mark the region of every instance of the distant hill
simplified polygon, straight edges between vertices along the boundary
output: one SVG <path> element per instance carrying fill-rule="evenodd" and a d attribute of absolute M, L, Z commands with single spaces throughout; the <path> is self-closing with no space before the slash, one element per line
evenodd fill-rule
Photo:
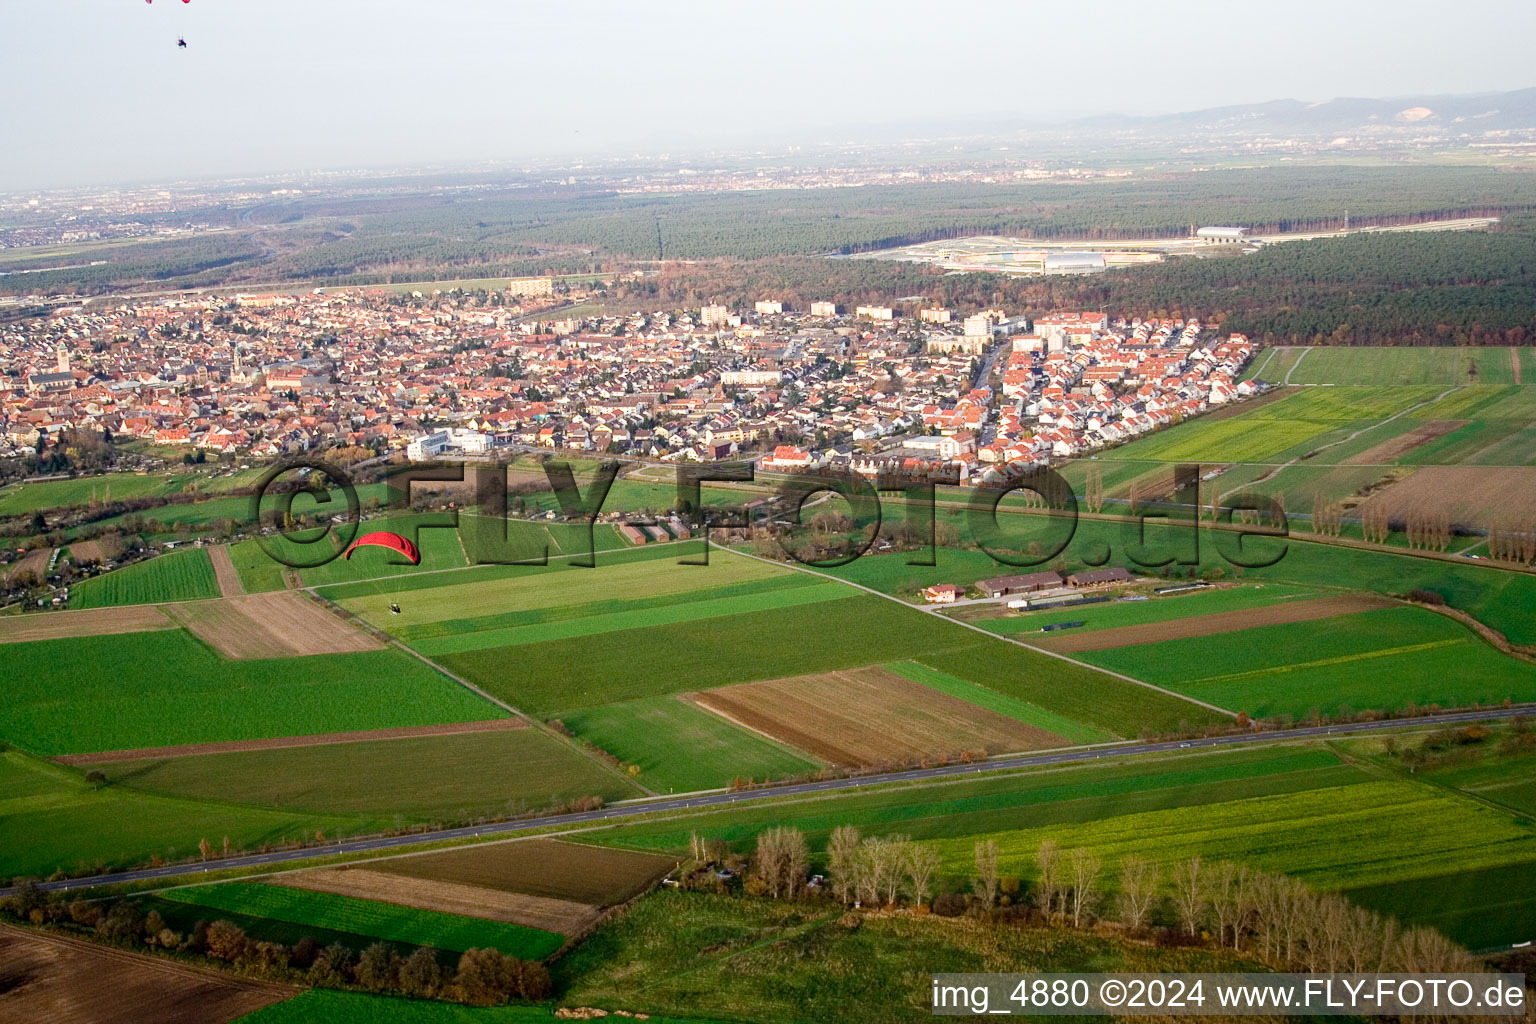
<path fill-rule="evenodd" d="M 1181 133 L 1223 134 L 1346 135 L 1362 132 L 1375 134 L 1400 128 L 1449 135 L 1536 129 L 1536 87 L 1507 92 L 1464 95 L 1419 95 L 1381 99 L 1339 98 L 1313 103 L 1287 99 L 1251 104 L 1226 106 L 1172 114 L 1137 117 L 1114 115 L 1086 118 L 1054 126 L 1057 132 L 1078 129 L 1134 133 L 1147 136 Z"/>

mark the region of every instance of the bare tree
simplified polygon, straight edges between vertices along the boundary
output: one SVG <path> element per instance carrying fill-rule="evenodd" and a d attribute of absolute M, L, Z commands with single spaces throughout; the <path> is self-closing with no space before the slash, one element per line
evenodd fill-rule
<path fill-rule="evenodd" d="M 1037 880 L 1034 895 L 1037 908 L 1049 919 L 1054 915 L 1057 899 L 1057 895 L 1061 887 L 1061 875 L 1062 869 L 1057 844 L 1052 839 L 1044 839 L 1039 846 L 1036 859 L 1037 869 Z"/>
<path fill-rule="evenodd" d="M 999 887 L 999 852 L 996 840 L 989 839 L 976 841 L 974 848 L 975 876 L 972 883 L 974 892 L 987 908 L 995 905 Z"/>
<path fill-rule="evenodd" d="M 1099 896 L 1097 887 L 1102 866 L 1100 858 L 1089 849 L 1080 847 L 1072 851 L 1069 860 L 1072 885 L 1072 918 L 1074 927 L 1080 927 L 1086 917 L 1092 914 Z"/>
<path fill-rule="evenodd" d="M 1131 930 L 1138 930 L 1146 926 L 1158 894 L 1161 877 L 1160 867 L 1138 855 L 1130 854 L 1121 859 L 1119 910 L 1121 923 Z"/>
<path fill-rule="evenodd" d="M 1205 872 L 1200 857 L 1196 855 L 1187 860 L 1178 862 L 1173 867 L 1171 878 L 1174 888 L 1174 897 L 1185 932 L 1192 936 L 1198 934 L 1199 927 L 1204 917 L 1206 902 Z"/>
<path fill-rule="evenodd" d="M 877 905 L 881 894 L 885 889 L 887 874 L 892 870 L 890 844 L 883 837 L 868 837 L 863 840 L 858 849 L 858 862 L 856 891 L 859 904 L 872 906 Z"/>
<path fill-rule="evenodd" d="M 882 878 L 881 894 L 886 905 L 895 905 L 903 888 L 906 877 L 906 869 L 912 844 L 907 836 L 891 836 L 887 841 L 884 848 L 887 863 Z"/>
<path fill-rule="evenodd" d="M 905 865 L 908 898 L 914 906 L 919 906 L 927 903 L 931 892 L 932 879 L 939 866 L 941 859 L 937 851 L 930 847 L 917 843 L 912 843 L 907 846 Z"/>
<path fill-rule="evenodd" d="M 829 874 L 833 892 L 837 899 L 844 903 L 850 903 L 855 897 L 859 867 L 858 849 L 860 841 L 859 829 L 851 826 L 840 826 L 831 833 L 827 849 Z"/>
<path fill-rule="evenodd" d="M 754 861 L 755 871 L 769 895 L 775 898 L 793 898 L 798 895 L 804 883 L 809 861 L 808 847 L 803 833 L 793 828 L 780 826 L 768 829 L 759 834 Z"/>

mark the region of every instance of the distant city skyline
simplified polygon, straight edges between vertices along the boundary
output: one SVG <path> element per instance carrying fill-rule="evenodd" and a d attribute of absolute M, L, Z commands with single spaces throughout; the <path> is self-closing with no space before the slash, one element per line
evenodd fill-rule
<path fill-rule="evenodd" d="M 589 3 L 579 10 L 478 0 L 339 2 L 195 0 L 8 4 L 3 66 L 11 100 L 0 113 L 0 190 L 324 169 L 584 158 L 728 148 L 810 146 L 893 133 L 899 125 L 1050 122 L 1100 114 L 1155 114 L 1289 98 L 1305 100 L 1504 91 L 1532 85 L 1524 45 L 1536 32 L 1536 5 L 1470 0 L 1456 7 L 1458 47 L 1447 42 L 1444 7 L 1423 2 L 1291 3 L 1283 7 L 1209 2 L 1046 4 L 980 2 L 945 8 L 908 2 L 756 5 Z"/>

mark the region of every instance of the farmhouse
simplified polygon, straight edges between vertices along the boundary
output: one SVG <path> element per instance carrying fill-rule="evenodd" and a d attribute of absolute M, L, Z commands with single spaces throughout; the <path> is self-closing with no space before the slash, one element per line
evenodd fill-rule
<path fill-rule="evenodd" d="M 1072 574 L 1067 577 L 1067 583 L 1074 587 L 1082 587 L 1127 582 L 1131 578 L 1127 568 L 1115 567 Z"/>
<path fill-rule="evenodd" d="M 929 603 L 953 603 L 959 596 L 959 587 L 953 584 L 938 584 L 925 588 L 922 592 L 923 599 Z"/>
<path fill-rule="evenodd" d="M 1035 573 L 1002 577 L 980 581 L 977 586 L 987 597 L 997 597 L 1020 593 L 1028 593 L 1061 586 L 1063 581 L 1059 573 L 1052 571 L 1045 571 Z"/>

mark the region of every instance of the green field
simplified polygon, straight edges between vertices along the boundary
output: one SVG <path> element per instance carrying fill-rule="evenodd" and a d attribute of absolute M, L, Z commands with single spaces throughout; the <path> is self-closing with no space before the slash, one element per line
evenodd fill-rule
<path fill-rule="evenodd" d="M 472 513 L 461 513 L 459 536 L 471 564 L 499 564 L 515 560 L 535 560 L 562 555 L 578 555 L 584 552 L 618 550 L 629 546 L 611 524 L 595 524 L 589 529 L 583 525 L 553 522 L 547 523 L 515 519 L 499 519 Z"/>
<path fill-rule="evenodd" d="M 1467 387 L 1416 412 L 1419 418 L 1468 421 L 1456 429 L 1408 453 L 1401 461 L 1411 465 L 1530 465 L 1536 458 L 1531 442 L 1536 438 L 1532 420 L 1536 418 L 1536 387 Z M 1527 383 L 1536 383 L 1536 378 L 1527 378 Z"/>
<path fill-rule="evenodd" d="M 1033 876 L 1035 854 L 1042 840 L 1052 838 L 1063 848 L 1088 847 L 1111 865 L 1131 852 L 1165 864 L 1198 854 L 1208 861 L 1231 860 L 1264 870 L 1295 875 L 1322 889 L 1350 888 L 1536 860 L 1536 831 L 1508 815 L 1429 786 L 1403 781 L 1368 781 L 1336 788 L 1229 800 L 1197 807 L 1126 813 L 1090 822 L 1019 828 L 986 836 L 998 841 L 1004 872 L 1027 878 Z M 950 877 L 966 877 L 972 866 L 974 838 L 935 840 Z"/>
<path fill-rule="evenodd" d="M 190 474 L 119 474 L 11 484 L 0 490 L 0 516 L 26 515 L 38 510 L 87 505 L 91 503 L 149 497 L 166 497 L 177 494 L 198 476 Z"/>
<path fill-rule="evenodd" d="M 1484 564 L 1429 558 L 1296 540 L 1257 539 L 1245 543 L 1244 551 L 1283 551 L 1283 556 L 1273 566 L 1236 570 L 1222 554 L 1233 539 L 1210 530 L 1198 530 L 1192 539 L 1188 525 L 1148 520 L 1142 554 L 1143 562 L 1182 554 L 1198 542 L 1198 572 L 1219 569 L 1228 580 L 1241 575 L 1245 582 L 1276 582 L 1323 588 L 1401 593 L 1420 588 L 1436 591 L 1453 607 L 1466 611 L 1518 644 L 1536 644 L 1536 575 L 1504 570 Z M 915 593 L 915 587 L 944 582 L 966 585 L 985 578 L 1033 570 L 1005 565 L 979 550 L 939 548 L 935 567 L 907 566 L 909 556 L 900 554 L 868 555 L 828 573 L 888 593 Z M 1112 565 L 1125 565 L 1134 538 L 1127 522 L 1082 518 L 1064 558 L 1069 572 L 1085 568 L 1084 555 L 1110 553 Z M 1039 515 L 1004 512 L 998 518 L 1007 534 L 1021 538 L 1039 531 Z M 939 521 L 963 526 L 965 518 L 943 509 Z"/>
<path fill-rule="evenodd" d="M 1514 384 L 1510 349 L 1501 347 L 1412 346 L 1396 347 L 1320 347 L 1301 350 L 1306 353 L 1289 377 L 1291 385 L 1425 385 Z"/>
<path fill-rule="evenodd" d="M 305 586 L 321 586 L 363 580 L 379 580 L 365 585 L 383 593 L 393 588 L 392 577 L 466 566 L 467 562 L 456 530 L 422 526 L 429 516 L 398 516 L 365 521 L 358 525 L 356 537 L 377 531 L 396 532 L 413 539 L 421 551 L 420 563 L 414 566 L 394 552 L 380 547 L 371 546 L 357 549 L 349 560 L 338 557 L 320 566 L 297 570 Z M 231 546 L 231 558 L 248 592 L 260 592 L 283 589 L 282 573 L 287 566 L 267 553 L 267 547 L 295 561 L 309 561 L 315 559 L 315 546 L 290 541 L 281 535 L 262 539 L 244 541 Z M 341 535 L 334 530 L 316 543 L 322 551 L 340 551 Z"/>
<path fill-rule="evenodd" d="M 810 579 L 810 585 L 776 587 L 724 597 L 708 597 L 714 590 L 693 593 L 697 600 L 653 599 L 648 607 L 572 616 L 536 624 L 509 626 L 410 640 L 411 646 L 431 657 L 497 647 L 512 647 L 629 630 L 713 620 L 720 617 L 762 613 L 844 599 L 851 593 L 843 583 Z"/>
<path fill-rule="evenodd" d="M 1081 764 L 977 778 L 962 777 L 917 785 L 883 785 L 738 808 L 714 809 L 607 826 L 585 834 L 590 841 L 631 849 L 686 854 L 692 832 L 728 842 L 744 853 L 762 829 L 784 823 L 805 832 L 817 849 L 835 827 L 853 824 L 869 834 L 902 834 L 918 839 L 940 839 L 999 832 L 1027 825 L 1059 825 L 1096 821 L 1122 814 L 1204 806 L 1241 798 L 1303 792 L 1364 783 L 1372 776 L 1320 747 L 1291 747 L 1166 755 L 1102 764 Z"/>
<path fill-rule="evenodd" d="M 147 794 L 110 784 L 100 788 L 84 781 L 84 771 L 67 769 L 13 750 L 0 755 L 0 817 L 7 839 L 0 846 L 0 880 L 16 876 L 45 876 L 60 868 L 71 872 L 136 866 L 158 856 L 169 859 L 194 855 L 202 838 L 218 845 L 226 834 L 236 849 L 312 836 L 318 829 L 334 835 L 348 824 L 343 818 L 259 809 L 220 803 L 202 803 Z"/>
<path fill-rule="evenodd" d="M 1084 652 L 1083 660 L 1155 682 L 1194 697 L 1268 718 L 1275 715 L 1305 716 L 1315 709 L 1334 715 L 1340 708 L 1397 710 L 1411 705 L 1464 706 L 1536 699 L 1536 667 L 1499 653 L 1454 620 L 1414 607 L 1391 607 L 1316 621 L 1258 627 L 1240 632 L 1166 641 L 1113 650 Z"/>
<path fill-rule="evenodd" d="M 1344 891 L 1353 902 L 1392 917 L 1407 925 L 1429 924 L 1470 949 L 1491 949 L 1536 940 L 1536 870 L 1530 862 L 1473 869 L 1456 868 L 1442 875 L 1422 879 L 1411 885 L 1393 883 L 1358 887 Z"/>
<path fill-rule="evenodd" d="M 405 824 L 462 822 L 474 817 L 510 815 L 593 794 L 612 801 L 640 795 L 639 789 L 557 740 L 532 728 L 514 730 L 249 751 L 106 764 L 99 767 L 115 785 L 183 797 L 351 817 L 354 831 L 380 830 Z"/>
<path fill-rule="evenodd" d="M 968 634 L 951 624 L 868 594 L 760 614 L 716 617 L 706 633 L 691 622 L 607 633 L 599 643 L 583 637 L 515 647 L 515 658 L 501 648 L 441 656 L 441 663 L 517 707 L 548 717 L 576 709 L 751 680 L 846 668 L 974 643 Z"/>
<path fill-rule="evenodd" d="M 964 891 L 970 876 L 973 845 L 978 838 L 995 838 L 1005 853 L 1004 873 L 1031 877 L 1034 853 L 1043 837 L 1057 840 L 1064 849 L 1086 844 L 1102 855 L 1111 874 L 1115 860 L 1131 851 L 1165 863 L 1199 853 L 1208 860 L 1229 859 L 1263 869 L 1297 874 L 1321 888 L 1377 886 L 1407 907 L 1420 897 L 1438 910 L 1408 917 L 1451 930 L 1457 938 L 1481 945 L 1518 941 L 1524 936 L 1508 922 L 1528 921 L 1536 902 L 1536 886 L 1525 882 L 1505 892 L 1485 892 L 1474 905 L 1501 904 L 1504 916 L 1475 934 L 1461 926 L 1477 922 L 1434 894 L 1444 873 L 1465 868 L 1530 872 L 1536 857 L 1536 828 L 1529 819 L 1480 804 L 1435 785 L 1382 779 L 1376 770 L 1345 761 L 1325 746 L 1303 746 L 1172 754 L 1110 765 L 1092 764 L 1029 771 L 1001 778 L 951 780 L 936 784 L 885 786 L 758 806 L 696 812 L 673 820 L 640 820 L 587 833 L 591 840 L 631 849 L 685 852 L 692 832 L 748 851 L 759 830 L 782 823 L 804 831 L 818 852 L 833 828 L 854 825 L 868 835 L 900 834 L 937 844 L 946 859 L 941 884 Z"/>
<path fill-rule="evenodd" d="M 1222 418 L 1200 417 L 1114 449 L 1105 457 L 1115 459 L 1202 463 L 1261 462 L 1299 456 L 1312 448 L 1424 401 L 1433 399 L 1439 392 L 1429 387 L 1378 386 L 1293 389 L 1279 398 Z"/>
<path fill-rule="evenodd" d="M 564 565 L 552 570 L 561 574 L 555 579 L 537 568 L 499 567 L 494 573 L 482 571 L 475 579 L 453 580 L 399 602 L 402 613 L 392 615 L 388 606 L 397 599 L 393 592 L 358 595 L 356 588 L 341 594 L 329 591 L 326 595 L 369 621 L 394 632 L 430 623 L 504 615 L 507 611 L 567 607 L 602 601 L 642 599 L 781 576 L 790 570 L 723 552 L 712 554 L 708 567 L 675 564 L 686 552 L 661 548 L 668 557 L 640 560 L 628 559 L 590 569 Z M 481 621 L 477 629 L 493 624 Z"/>
<path fill-rule="evenodd" d="M 1113 734 L 1052 713 L 1042 708 L 973 682 L 966 681 L 926 665 L 908 661 L 882 666 L 903 677 L 985 709 L 1058 735 L 1072 743 L 1085 744 L 1109 741 L 1116 738 Z"/>
<path fill-rule="evenodd" d="M 207 551 L 201 548 L 172 552 L 88 579 L 70 588 L 70 608 L 87 608 L 217 598 L 220 594 Z"/>
<path fill-rule="evenodd" d="M 471 721 L 505 716 L 503 712 L 412 657 L 395 649 L 288 659 L 228 661 L 182 630 L 11 644 L 6 647 L 9 683 L 6 702 L 0 709 L 0 738 L 42 754 L 59 754 Z"/>
<path fill-rule="evenodd" d="M 963 919 L 869 915 L 853 928 L 839 923 L 845 908 L 662 890 L 606 924 L 553 968 L 561 1004 L 721 1017 L 758 1024 L 885 1024 L 932 1021 L 930 978 L 933 973 L 1025 969 L 1043 971 L 1178 971 L 1247 969 L 1235 955 L 1199 949 L 1165 949 L 1094 934 L 1023 926 L 988 928 Z"/>
<path fill-rule="evenodd" d="M 735 779 L 763 780 L 809 773 L 823 766 L 814 759 L 737 726 L 676 696 L 661 696 L 578 710 L 563 717 L 563 723 L 581 737 L 624 761 L 640 767 L 639 781 L 656 792 L 681 792 L 727 787 Z"/>
<path fill-rule="evenodd" d="M 173 889 L 163 895 L 168 900 L 193 904 L 214 911 L 224 911 L 398 942 L 460 952 L 472 948 L 494 948 L 525 959 L 539 959 L 558 949 L 564 941 L 560 935 L 524 926 L 406 907 L 377 901 L 274 885 L 232 882 Z"/>

